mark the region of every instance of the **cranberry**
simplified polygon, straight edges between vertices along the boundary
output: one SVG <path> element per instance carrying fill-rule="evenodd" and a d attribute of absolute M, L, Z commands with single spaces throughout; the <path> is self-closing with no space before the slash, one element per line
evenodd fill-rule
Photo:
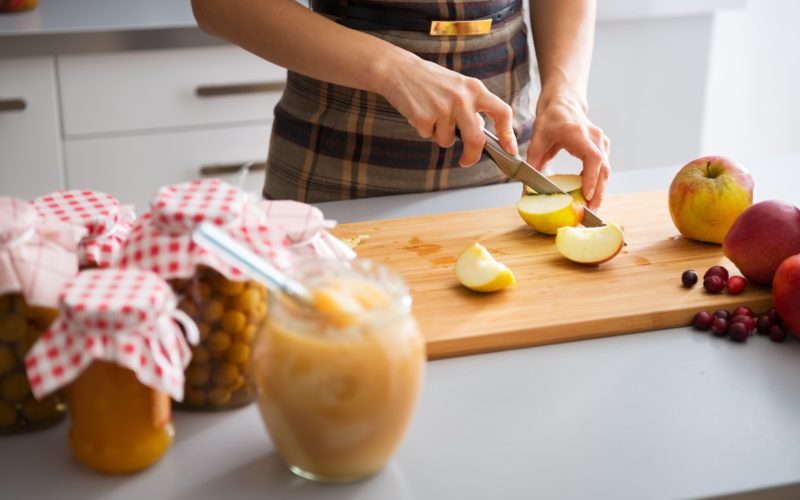
<path fill-rule="evenodd" d="M 681 278 L 683 286 L 687 288 L 691 288 L 696 284 L 698 280 L 698 276 L 694 270 L 689 269 L 683 272 Z"/>
<path fill-rule="evenodd" d="M 713 317 L 716 318 L 730 319 L 732 315 L 731 314 L 728 310 L 724 309 L 719 309 L 714 312 Z"/>
<path fill-rule="evenodd" d="M 747 316 L 752 318 L 755 316 L 753 311 L 751 308 L 744 306 L 740 306 L 735 309 L 733 313 L 733 316 L 737 316 L 742 315 Z"/>
<path fill-rule="evenodd" d="M 712 316 L 708 311 L 702 311 L 697 313 L 694 317 L 692 321 L 692 325 L 698 330 L 705 331 L 709 329 L 714 318 Z"/>
<path fill-rule="evenodd" d="M 728 334 L 731 339 L 738 342 L 745 342 L 747 339 L 750 333 L 747 329 L 744 323 L 740 322 L 735 322 L 730 325 L 728 329 Z"/>
<path fill-rule="evenodd" d="M 721 292 L 725 287 L 725 283 L 719 276 L 713 275 L 715 276 L 710 276 L 704 279 L 703 285 L 706 290 L 710 293 L 717 294 Z"/>
<path fill-rule="evenodd" d="M 712 322 L 711 326 L 711 330 L 712 334 L 716 336 L 723 337 L 726 335 L 728 328 L 728 322 L 725 318 L 716 317 Z"/>
<path fill-rule="evenodd" d="M 739 323 L 743 324 L 746 328 L 748 333 L 752 332 L 756 326 L 756 321 L 752 317 L 743 315 L 736 315 L 729 321 L 733 324 Z"/>
<path fill-rule="evenodd" d="M 747 281 L 744 277 L 738 276 L 731 276 L 727 281 L 726 285 L 728 293 L 735 295 L 741 294 L 745 289 L 747 285 Z"/>
<path fill-rule="evenodd" d="M 769 316 L 763 315 L 758 318 L 757 323 L 757 329 L 759 333 L 764 335 L 768 334 L 770 329 L 773 325 L 773 324 Z"/>
<path fill-rule="evenodd" d="M 713 276 L 719 276 L 723 282 L 727 282 L 729 275 L 728 271 L 724 266 L 716 265 L 709 268 L 706 272 L 703 277 L 704 279 Z"/>
<path fill-rule="evenodd" d="M 776 324 L 771 327 L 769 331 L 769 335 L 771 340 L 775 342 L 784 342 L 787 337 L 787 330 L 785 326 L 780 324 Z"/>
<path fill-rule="evenodd" d="M 777 312 L 774 308 L 772 308 L 767 311 L 766 315 L 770 318 L 773 325 L 779 325 L 783 323 Z"/>

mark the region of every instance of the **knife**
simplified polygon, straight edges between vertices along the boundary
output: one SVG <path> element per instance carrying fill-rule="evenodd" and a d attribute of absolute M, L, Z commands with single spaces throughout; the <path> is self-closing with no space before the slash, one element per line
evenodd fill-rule
<path fill-rule="evenodd" d="M 517 180 L 530 187 L 540 194 L 553 194 L 557 193 L 568 194 L 545 176 L 535 169 L 518 155 L 511 155 L 504 150 L 496 136 L 484 128 L 486 138 L 484 149 L 502 172 L 510 178 Z M 588 208 L 584 207 L 584 217 L 582 224 L 587 227 L 597 227 L 605 225 L 601 218 Z"/>

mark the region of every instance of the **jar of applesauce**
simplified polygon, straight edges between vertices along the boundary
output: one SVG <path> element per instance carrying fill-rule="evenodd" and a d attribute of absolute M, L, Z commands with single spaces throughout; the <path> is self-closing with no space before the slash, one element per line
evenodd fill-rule
<path fill-rule="evenodd" d="M 401 279 L 385 267 L 363 260 L 349 262 L 305 261 L 293 267 L 289 274 L 311 289 L 314 297 L 313 308 L 301 306 L 282 295 L 270 297 L 267 324 L 264 335 L 258 338 L 255 356 L 256 379 L 259 387 L 259 407 L 267 429 L 282 459 L 295 474 L 309 479 L 325 481 L 351 481 L 371 475 L 383 467 L 397 448 L 410 422 L 423 381 L 425 362 L 425 343 L 411 312 L 411 300 Z"/>
<path fill-rule="evenodd" d="M 266 288 L 248 279 L 234 266 L 199 247 L 192 240 L 192 232 L 200 222 L 209 221 L 219 226 L 258 255 L 280 266 L 285 266 L 289 257 L 286 235 L 282 228 L 268 221 L 266 215 L 246 193 L 217 179 L 205 179 L 161 188 L 151 202 L 151 210 L 136 221 L 121 254 L 119 265 L 153 271 L 169 282 L 179 299 L 179 308 L 195 321 L 199 330 L 200 342 L 192 348 L 192 360 L 185 373 L 185 398 L 177 408 L 206 411 L 231 409 L 251 403 L 256 395 L 252 371 L 252 348 L 254 339 L 264 324 L 267 315 Z"/>
<path fill-rule="evenodd" d="M 67 387 L 71 425 L 68 439 L 73 455 L 84 465 L 102 473 L 130 473 L 146 468 L 159 460 L 172 443 L 174 432 L 170 410 L 170 397 L 180 401 L 183 395 L 183 373 L 190 360 L 190 351 L 183 334 L 196 338 L 197 332 L 193 322 L 177 309 L 175 296 L 168 285 L 154 273 L 132 269 L 97 269 L 82 272 L 66 286 L 60 300 L 60 314 L 49 330 L 36 342 L 26 357 L 27 372 L 34 395 L 38 398 L 44 398 L 63 387 Z"/>
<path fill-rule="evenodd" d="M 57 316 L 58 296 L 64 285 L 78 273 L 77 245 L 86 231 L 57 221 L 44 221 L 31 204 L 26 201 L 0 196 L 0 434 L 10 434 L 46 428 L 62 420 L 66 411 L 63 394 L 56 392 L 40 400 L 34 399 L 25 370 L 24 358 L 31 347 Z"/>
<path fill-rule="evenodd" d="M 54 219 L 86 229 L 86 234 L 80 243 L 78 250 L 80 269 L 108 268 L 117 258 L 121 248 L 130 233 L 132 222 L 136 219 L 132 206 L 120 204 L 118 200 L 106 193 L 87 190 L 73 190 L 71 191 L 58 191 L 34 199 L 30 202 L 44 219 Z"/>

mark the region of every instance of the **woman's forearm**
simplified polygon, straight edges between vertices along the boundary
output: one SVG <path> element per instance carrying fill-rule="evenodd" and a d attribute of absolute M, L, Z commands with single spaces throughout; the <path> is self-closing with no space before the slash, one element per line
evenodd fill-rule
<path fill-rule="evenodd" d="M 573 99 L 585 112 L 587 108 L 586 97 L 593 45 L 596 13 L 596 0 L 530 0 L 531 26 L 542 86 L 541 96 L 537 108 L 546 107 L 548 99 L 557 98 Z"/>
<path fill-rule="evenodd" d="M 313 78 L 353 88 L 384 93 L 388 71 L 401 59 L 408 58 L 410 54 L 378 38 L 343 27 L 313 12 L 292 0 L 191 0 L 195 18 L 204 30 L 240 46 L 253 53 L 278 65 Z"/>

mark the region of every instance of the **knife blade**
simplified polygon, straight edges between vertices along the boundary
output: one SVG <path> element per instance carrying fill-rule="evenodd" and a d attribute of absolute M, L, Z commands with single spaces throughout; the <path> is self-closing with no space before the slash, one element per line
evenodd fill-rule
<path fill-rule="evenodd" d="M 557 193 L 568 194 L 549 179 L 534 168 L 518 155 L 514 156 L 506 152 L 500 144 L 499 139 L 491 132 L 484 129 L 486 138 L 484 149 L 502 172 L 510 178 L 517 180 L 530 187 L 540 194 L 553 194 Z M 584 217 L 582 224 L 587 227 L 597 227 L 605 225 L 601 218 L 588 208 L 584 207 Z"/>

